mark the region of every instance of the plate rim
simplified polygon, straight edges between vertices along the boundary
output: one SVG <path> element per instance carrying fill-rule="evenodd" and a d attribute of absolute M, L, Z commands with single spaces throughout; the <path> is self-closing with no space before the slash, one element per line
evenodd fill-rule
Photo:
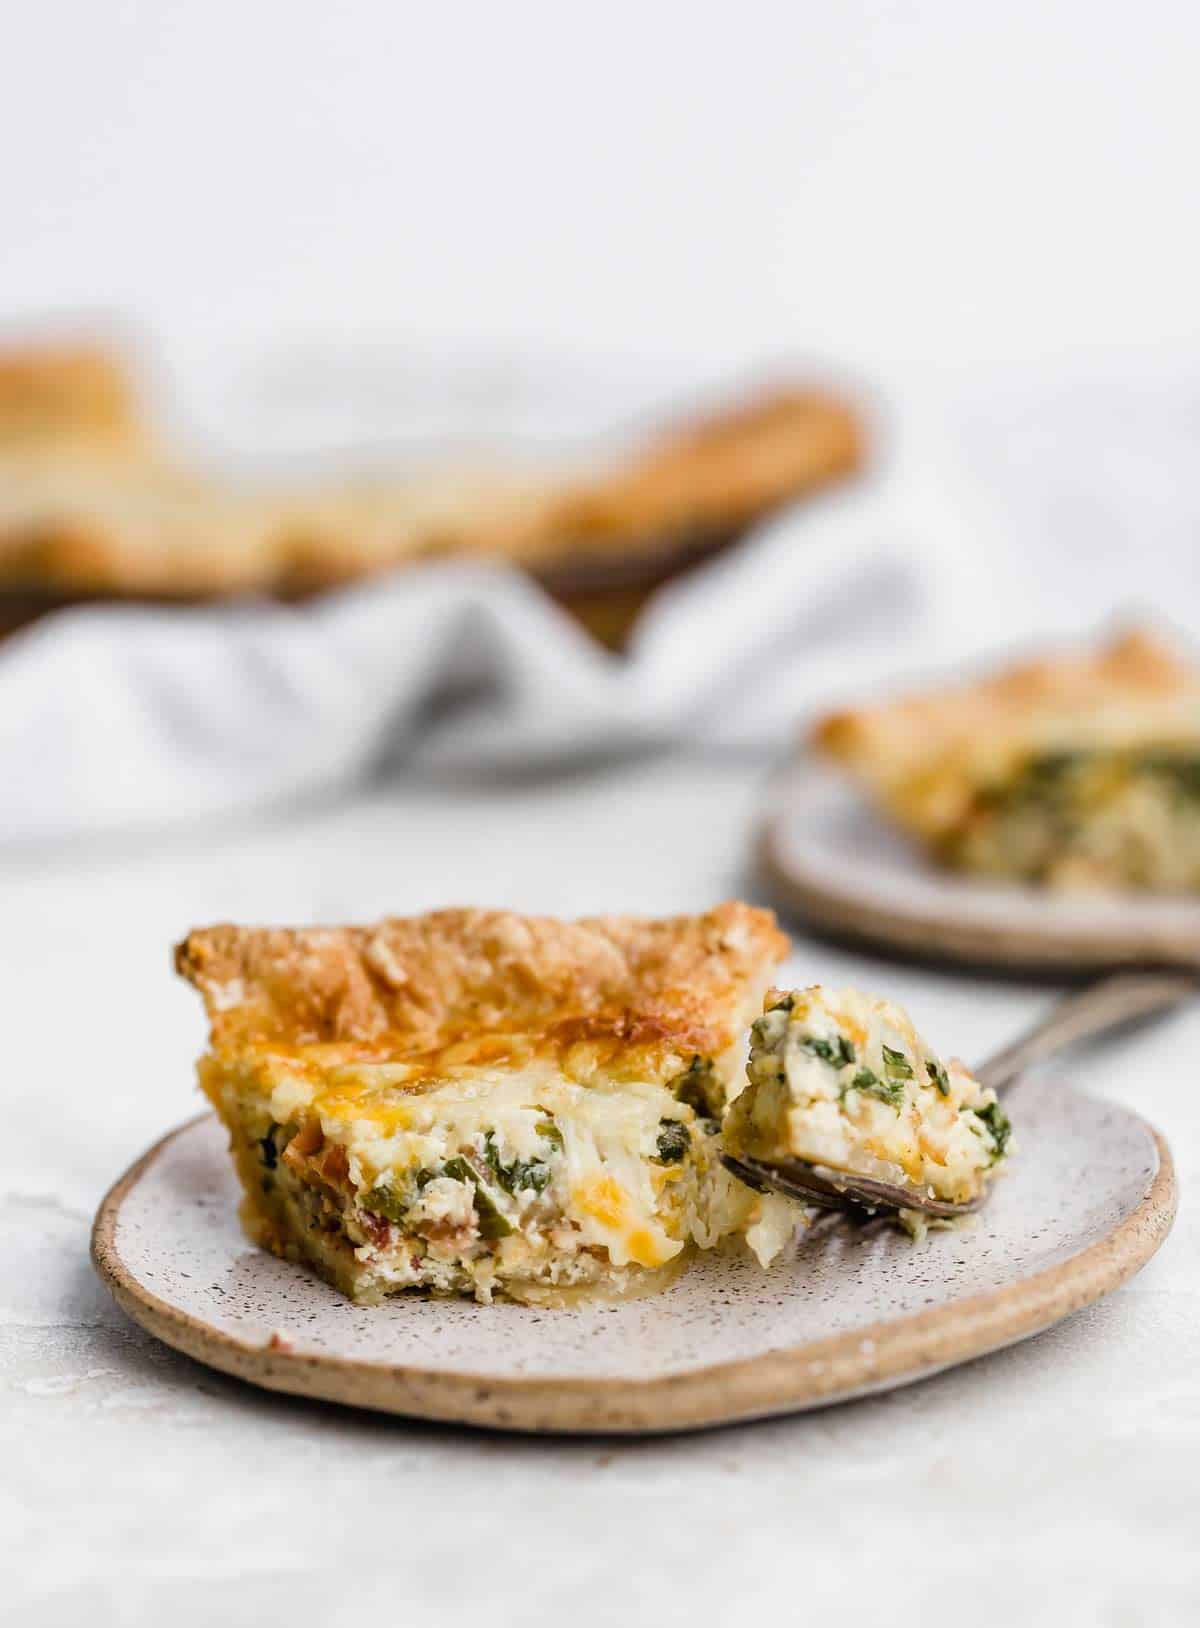
<path fill-rule="evenodd" d="M 109 1189 L 97 1210 L 90 1238 L 93 1267 L 125 1313 L 156 1339 L 211 1368 L 268 1390 L 436 1422 L 538 1434 L 658 1434 L 720 1426 L 817 1408 L 913 1382 L 1041 1332 L 1116 1289 L 1144 1266 L 1165 1240 L 1176 1216 L 1178 1195 L 1173 1159 L 1161 1132 L 1135 1112 L 1113 1102 L 1112 1107 L 1146 1131 L 1157 1154 L 1156 1170 L 1136 1207 L 1100 1239 L 1058 1264 L 1025 1279 L 936 1307 L 801 1344 L 649 1379 L 505 1376 L 456 1372 L 275 1349 L 220 1331 L 147 1289 L 121 1257 L 115 1239 L 123 1202 L 173 1141 L 216 1115 L 195 1115 L 154 1142 Z"/>
<path fill-rule="evenodd" d="M 1166 923 L 1141 925 L 1124 936 L 1089 930 L 1086 925 L 1061 926 L 1048 919 L 1045 925 L 999 925 L 955 914 L 932 903 L 898 908 L 821 881 L 813 866 L 799 871 L 787 858 L 783 833 L 807 787 L 836 776 L 832 770 L 804 755 L 793 761 L 769 789 L 753 841 L 756 867 L 771 894 L 786 908 L 834 936 L 932 962 L 1027 971 L 1081 972 L 1138 963 L 1196 966 L 1200 960 L 1200 936 Z"/>

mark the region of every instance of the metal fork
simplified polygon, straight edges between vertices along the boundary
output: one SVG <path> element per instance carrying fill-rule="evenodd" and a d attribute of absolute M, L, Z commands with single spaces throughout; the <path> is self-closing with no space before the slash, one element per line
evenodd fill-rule
<path fill-rule="evenodd" d="M 1046 1061 L 1082 1041 L 1093 1039 L 1132 1021 L 1168 1011 L 1200 993 L 1200 974 L 1184 970 L 1125 973 L 1107 977 L 1061 1000 L 1050 1012 L 975 1071 L 977 1080 L 1001 1094 L 1035 1064 Z M 919 1211 L 931 1217 L 952 1218 L 977 1210 L 985 1201 L 986 1193 L 967 1203 L 952 1203 L 934 1198 L 915 1186 L 892 1184 L 801 1160 L 773 1164 L 721 1154 L 722 1160 L 729 1171 L 755 1190 L 772 1190 L 821 1208 L 878 1214 L 902 1209 Z"/>

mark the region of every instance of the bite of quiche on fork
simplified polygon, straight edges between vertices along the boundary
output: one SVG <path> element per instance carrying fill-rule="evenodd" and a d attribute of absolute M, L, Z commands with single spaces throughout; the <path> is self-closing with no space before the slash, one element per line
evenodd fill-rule
<path fill-rule="evenodd" d="M 980 1084 L 957 1058 L 943 1059 L 918 1033 L 907 1014 L 895 1003 L 852 989 L 836 991 L 816 986 L 787 992 L 772 990 L 751 1032 L 748 1086 L 732 1104 L 724 1125 L 723 1146 L 732 1155 L 784 1170 L 796 1162 L 914 1190 L 925 1197 L 955 1204 L 976 1205 L 1008 1154 L 1011 1125 L 993 1090 Z"/>
<path fill-rule="evenodd" d="M 265 929 L 218 926 L 192 933 L 176 951 L 177 968 L 204 996 L 211 1025 L 211 1048 L 199 1063 L 200 1083 L 227 1127 L 244 1192 L 243 1221 L 253 1240 L 287 1258 L 307 1262 L 352 1298 L 366 1303 L 407 1288 L 530 1299 L 582 1285 L 623 1291 L 664 1280 L 688 1249 L 741 1233 L 764 1260 L 781 1248 L 798 1217 L 794 1206 L 743 1187 L 721 1166 L 716 1133 L 724 1101 L 744 1083 L 744 1037 L 788 944 L 769 913 L 731 902 L 700 915 L 658 920 L 619 916 L 570 921 L 458 909 L 349 928 Z"/>

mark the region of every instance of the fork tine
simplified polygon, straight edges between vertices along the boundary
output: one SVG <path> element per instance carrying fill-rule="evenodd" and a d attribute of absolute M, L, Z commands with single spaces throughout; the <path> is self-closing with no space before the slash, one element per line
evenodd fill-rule
<path fill-rule="evenodd" d="M 952 1218 L 971 1213 L 982 1203 L 982 1197 L 974 1202 L 957 1204 L 932 1198 L 916 1189 L 908 1189 L 864 1177 L 852 1176 L 796 1161 L 784 1166 L 764 1164 L 752 1159 L 741 1159 L 722 1153 L 722 1161 L 732 1174 L 758 1191 L 773 1190 L 806 1203 L 859 1212 L 875 1213 L 910 1209 L 941 1218 Z"/>
<path fill-rule="evenodd" d="M 861 1208 L 854 1200 L 802 1167 L 790 1167 L 786 1173 L 780 1168 L 766 1166 L 752 1160 L 747 1161 L 722 1153 L 722 1162 L 729 1171 L 746 1185 L 758 1191 L 774 1191 L 824 1209 L 842 1211 Z"/>

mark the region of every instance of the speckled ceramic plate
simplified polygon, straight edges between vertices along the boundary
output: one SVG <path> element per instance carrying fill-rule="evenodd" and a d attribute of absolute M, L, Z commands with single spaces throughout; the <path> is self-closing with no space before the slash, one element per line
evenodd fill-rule
<path fill-rule="evenodd" d="M 1018 885 L 992 884 L 937 871 L 902 837 L 877 817 L 843 775 L 803 761 L 777 784 L 761 831 L 759 856 L 769 884 L 779 900 L 826 930 L 911 954 L 1000 965 L 1083 969 L 1147 961 L 1194 964 L 1200 961 L 1200 902 L 1181 897 L 1062 895 Z"/>
<path fill-rule="evenodd" d="M 358 1308 L 304 1270 L 251 1248 L 234 1215 L 238 1194 L 220 1126 L 210 1115 L 184 1126 L 151 1149 L 113 1188 L 97 1213 L 92 1250 L 97 1269 L 125 1310 L 156 1337 L 203 1362 L 264 1387 L 409 1415 L 501 1428 L 550 1432 L 654 1432 L 719 1424 L 824 1405 L 907 1383 L 1043 1330 L 1120 1285 L 1153 1255 L 1172 1223 L 1177 1195 L 1169 1152 L 1156 1131 L 1128 1111 L 1063 1088 L 1029 1083 L 1009 1099 L 1020 1141 L 1013 1168 L 972 1230 L 934 1234 L 918 1246 L 891 1228 L 826 1219 L 798 1239 L 766 1273 L 743 1250 L 700 1256 L 666 1291 L 644 1298 L 552 1310 L 401 1296 L 375 1308 Z"/>

